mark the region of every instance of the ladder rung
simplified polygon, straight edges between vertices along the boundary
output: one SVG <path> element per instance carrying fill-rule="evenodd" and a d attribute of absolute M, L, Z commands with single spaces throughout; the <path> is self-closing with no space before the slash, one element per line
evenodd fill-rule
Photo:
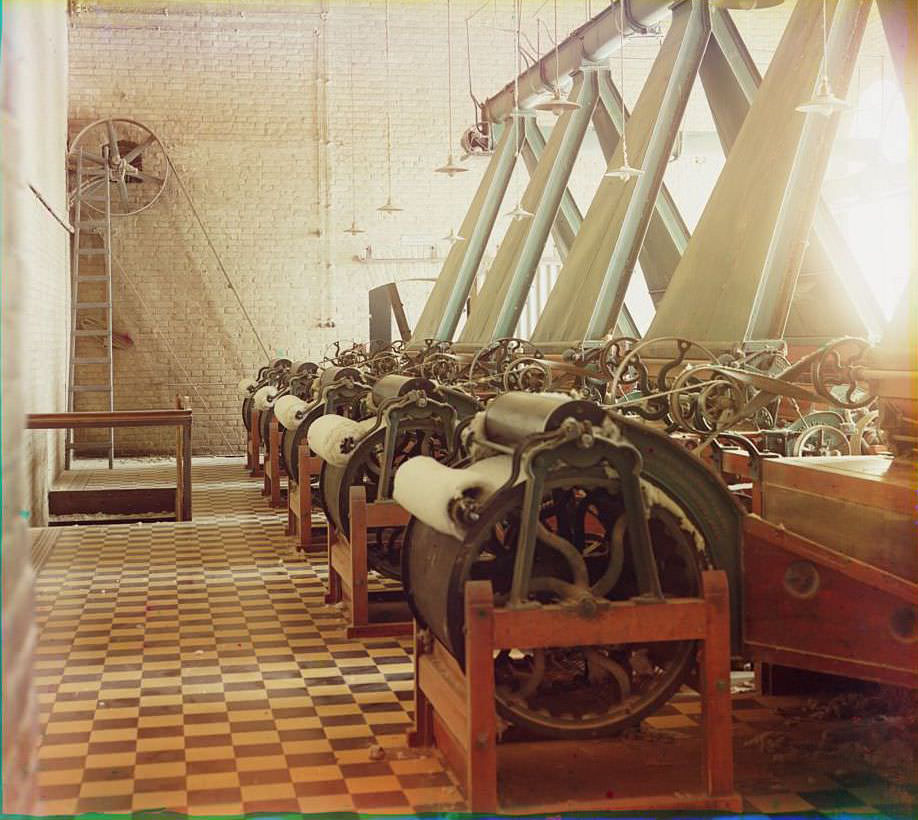
<path fill-rule="evenodd" d="M 77 224 L 81 229 L 86 228 L 91 228 L 107 226 L 107 221 L 103 220 L 82 220 Z"/>
<path fill-rule="evenodd" d="M 71 392 L 104 392 L 108 393 L 112 392 L 112 387 L 109 385 L 73 385 L 71 388 Z"/>
<path fill-rule="evenodd" d="M 82 303 L 76 303 L 74 306 L 76 310 L 109 308 L 112 304 L 108 302 L 84 302 Z"/>
<path fill-rule="evenodd" d="M 73 359 L 73 364 L 106 364 L 110 361 L 108 357 L 78 357 Z"/>
<path fill-rule="evenodd" d="M 67 447 L 71 449 L 75 449 L 79 447 L 85 447 L 104 448 L 111 451 L 111 445 L 109 441 L 105 440 L 88 440 L 86 441 L 73 441 L 68 443 Z M 104 428 L 96 428 L 99 429 L 106 429 Z"/>
<path fill-rule="evenodd" d="M 74 335 L 79 337 L 104 336 L 109 335 L 109 331 L 104 329 L 81 329 L 74 331 Z"/>
<path fill-rule="evenodd" d="M 80 282 L 99 282 L 108 281 L 108 277 L 104 275 L 89 275 L 85 276 L 78 276 L 77 281 Z"/>
<path fill-rule="evenodd" d="M 107 252 L 105 248 L 80 248 L 77 252 L 81 255 L 89 256 L 96 255 L 102 255 Z"/>

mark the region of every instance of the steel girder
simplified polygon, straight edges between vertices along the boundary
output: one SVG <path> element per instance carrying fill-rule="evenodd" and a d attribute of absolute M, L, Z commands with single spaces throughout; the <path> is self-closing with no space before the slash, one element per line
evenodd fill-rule
<path fill-rule="evenodd" d="M 577 76 L 569 98 L 579 104 L 579 108 L 562 114 L 557 122 L 521 199 L 522 207 L 533 215 L 528 218 L 515 218 L 507 229 L 477 300 L 477 310 L 472 311 L 460 337 L 460 343 L 483 344 L 492 340 L 512 335 L 526 300 L 531 283 L 559 208 L 598 96 L 598 82 L 595 70 L 585 67 Z"/>
<path fill-rule="evenodd" d="M 769 69 L 738 132 L 720 176 L 646 336 L 650 338 L 677 335 L 712 343 L 730 344 L 749 338 L 780 338 L 788 313 L 788 306 L 811 227 L 837 116 L 820 123 L 813 121 L 803 151 L 799 150 L 808 117 L 795 109 L 812 95 L 821 66 L 821 3 L 797 3 Z M 835 92 L 844 94 L 871 0 L 841 0 L 842 13 L 834 17 L 830 59 Z M 769 276 L 763 275 L 768 260 Z"/>
<path fill-rule="evenodd" d="M 674 12 L 672 23 L 627 125 L 627 135 L 630 157 L 638 167 L 643 166 L 649 181 L 641 186 L 643 201 L 636 202 L 635 193 L 642 178 L 623 180 L 613 177 L 602 179 L 573 246 L 533 333 L 533 341 L 545 348 L 564 348 L 578 345 L 581 341 L 601 338 L 612 325 L 621 306 L 628 276 L 634 264 L 657 198 L 665 165 L 707 35 L 707 3 L 701 0 L 696 3 L 679 5 Z M 595 337 L 588 335 L 588 320 L 592 319 L 602 291 L 606 301 L 600 310 L 605 316 L 605 328 Z M 628 226 L 627 253 L 618 257 L 616 270 L 609 267 L 625 226 Z M 622 164 L 624 152 L 620 144 L 608 166 L 614 167 Z M 652 143 L 654 148 L 653 159 L 660 167 L 651 167 L 648 149 Z M 695 66 L 687 58 L 689 53 L 695 56 Z M 692 20 L 692 35 L 686 39 Z M 668 96 L 668 108 L 663 108 Z"/>
<path fill-rule="evenodd" d="M 569 189 L 566 188 L 552 230 L 553 236 L 563 264 L 582 223 L 582 214 Z M 545 146 L 545 140 L 536 119 L 527 120 L 526 137 L 523 147 L 523 154 L 528 170 L 532 173 Z M 640 334 L 627 306 L 623 305 L 616 331 L 617 335 L 635 337 Z M 593 114 L 594 122 L 602 103 L 602 86 L 610 83 L 608 71 L 599 71 L 599 98 Z"/>
<path fill-rule="evenodd" d="M 422 347 L 426 339 L 451 340 L 454 334 L 470 292 L 510 180 L 522 138 L 521 130 L 505 125 L 471 205 L 460 227 L 460 239 L 453 243 L 432 291 L 415 328 L 409 347 L 416 349 Z"/>
<path fill-rule="evenodd" d="M 788 317 L 787 336 L 799 341 L 821 338 L 827 339 L 845 335 L 879 334 L 885 321 L 859 266 L 825 203 L 820 199 L 815 216 L 812 234 L 800 272 L 800 283 Z M 736 27 L 726 11 L 712 7 L 712 35 L 699 72 L 725 156 L 731 150 L 761 81 L 761 76 Z M 844 293 L 831 290 L 840 286 Z"/>

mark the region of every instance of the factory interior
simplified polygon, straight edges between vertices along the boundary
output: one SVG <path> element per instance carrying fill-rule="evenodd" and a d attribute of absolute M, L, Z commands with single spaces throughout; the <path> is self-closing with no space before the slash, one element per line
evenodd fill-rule
<path fill-rule="evenodd" d="M 2 814 L 147 816 L 414 815 L 915 817 L 918 804 L 918 216 L 918 3 L 913 0 L 2 0 Z"/>

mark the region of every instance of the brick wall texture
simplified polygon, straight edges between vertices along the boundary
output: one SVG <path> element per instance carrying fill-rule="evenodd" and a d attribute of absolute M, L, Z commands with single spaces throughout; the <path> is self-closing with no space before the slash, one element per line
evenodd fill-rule
<path fill-rule="evenodd" d="M 112 116 L 134 117 L 161 137 L 237 290 L 230 290 L 175 178 L 148 212 L 116 221 L 115 329 L 130 335 L 134 346 L 116 353 L 117 408 L 170 407 L 177 391 L 190 396 L 195 413 L 194 452 L 240 452 L 242 441 L 236 384 L 265 358 L 236 298 L 237 294 L 270 354 L 318 359 L 335 340 L 366 339 L 368 324 L 367 291 L 384 281 L 401 281 L 409 319 L 416 318 L 430 285 L 416 280 L 435 277 L 448 247 L 443 238 L 459 224 L 485 167 L 482 159 L 468 160 L 470 172 L 450 178 L 432 171 L 447 160 L 446 0 L 390 0 L 390 61 L 385 60 L 385 5 L 383 0 L 231 0 L 216 2 L 94 0 L 74 4 L 70 22 L 70 134 L 95 119 Z M 472 89 L 481 100 L 496 92 L 514 75 L 513 0 L 452 0 L 453 135 L 471 122 L 475 110 L 468 96 L 470 62 Z M 715 138 L 691 142 L 692 134 L 711 134 L 711 117 L 699 88 L 695 91 L 684 126 L 687 151 L 666 173 L 689 224 L 694 224 L 722 162 Z M 765 68 L 791 8 L 788 3 L 771 10 L 735 14 L 756 60 Z M 631 37 L 626 48 L 624 95 L 633 104 L 659 46 L 659 37 Z M 555 4 L 524 0 L 523 45 L 528 54 L 549 50 Z M 603 168 L 599 147 L 589 134 L 570 186 L 585 213 Z M 156 430 L 117 433 L 119 453 L 169 451 L 172 435 Z M 602 5 L 588 0 L 558 0 L 559 33 L 563 37 Z M 387 198 L 386 112 L 392 124 L 392 196 L 403 212 L 387 217 L 375 211 Z M 520 162 L 508 195 L 507 211 L 526 183 Z M 466 18 L 472 15 L 470 61 L 466 53 Z M 498 223 L 490 253 L 509 220 Z M 345 233 L 353 220 L 365 233 Z M 613 79 L 620 83 L 618 61 L 612 60 Z"/>

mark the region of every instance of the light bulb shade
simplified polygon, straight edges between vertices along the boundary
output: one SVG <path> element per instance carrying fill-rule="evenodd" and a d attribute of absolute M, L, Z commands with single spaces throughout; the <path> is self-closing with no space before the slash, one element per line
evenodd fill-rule
<path fill-rule="evenodd" d="M 512 210 L 506 213 L 505 215 L 514 219 L 528 219 L 533 217 L 533 214 L 522 207 L 521 203 L 517 203 L 516 207 Z"/>
<path fill-rule="evenodd" d="M 451 229 L 449 234 L 442 238 L 444 242 L 445 241 L 452 243 L 459 241 L 463 241 L 465 238 L 455 233 L 455 231 Z"/>
<path fill-rule="evenodd" d="M 813 113 L 828 117 L 833 114 L 845 111 L 852 107 L 850 103 L 836 96 L 833 92 L 827 76 L 822 77 L 818 90 L 810 100 L 797 106 L 796 111 L 804 113 Z"/>
<path fill-rule="evenodd" d="M 557 116 L 569 111 L 577 110 L 581 107 L 579 103 L 566 99 L 562 98 L 557 90 L 556 90 L 551 98 L 544 102 L 537 104 L 534 108 L 540 111 L 549 111 Z"/>
<path fill-rule="evenodd" d="M 397 205 L 393 204 L 390 196 L 387 200 L 385 204 L 377 208 L 377 212 L 388 213 L 395 213 L 403 211 L 403 209 Z"/>
<path fill-rule="evenodd" d="M 365 233 L 365 231 L 357 226 L 356 220 L 352 220 L 351 225 L 345 229 L 345 232 L 354 235 Z"/>
<path fill-rule="evenodd" d="M 623 165 L 617 168 L 609 170 L 604 174 L 604 177 L 611 177 L 626 181 L 630 179 L 643 175 L 643 170 L 630 166 L 626 161 Z"/>
<path fill-rule="evenodd" d="M 456 163 L 451 153 L 445 165 L 442 166 L 435 169 L 435 172 L 445 174 L 451 177 L 459 173 L 462 173 L 468 171 L 468 169 Z"/>

